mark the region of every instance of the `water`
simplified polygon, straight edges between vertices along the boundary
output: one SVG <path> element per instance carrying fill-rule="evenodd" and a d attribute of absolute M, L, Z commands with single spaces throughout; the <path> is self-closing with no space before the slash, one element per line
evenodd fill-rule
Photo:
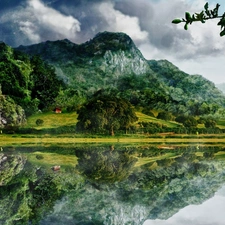
<path fill-rule="evenodd" d="M 4 147 L 0 155 L 0 225 L 25 224 L 56 225 L 60 224 L 69 225 L 89 225 L 93 224 L 104 225 L 160 225 L 213 224 L 220 225 L 224 224 L 225 217 L 223 212 L 225 208 L 225 145 L 216 145 L 162 146 L 143 144 L 133 145 L 111 145 L 82 144 L 84 145 L 62 146 Z M 57 168 L 54 172 L 54 166 L 61 166 Z"/>

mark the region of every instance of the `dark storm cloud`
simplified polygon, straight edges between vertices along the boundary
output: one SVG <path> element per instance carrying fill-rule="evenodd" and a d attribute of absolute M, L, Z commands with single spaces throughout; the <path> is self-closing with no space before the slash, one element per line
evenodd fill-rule
<path fill-rule="evenodd" d="M 78 43 L 81 43 L 88 40 L 92 38 L 99 32 L 105 31 L 107 27 L 107 23 L 102 16 L 97 10 L 99 4 L 105 1 L 101 0 L 96 0 L 92 1 L 88 0 L 78 0 L 72 1 L 74 0 L 63 1 L 59 0 L 54 2 L 51 5 L 62 13 L 66 15 L 71 15 L 75 18 L 77 18 L 79 22 L 80 20 L 81 32 L 76 34 L 76 38 L 74 41 Z"/>
<path fill-rule="evenodd" d="M 11 8 L 16 7 L 20 5 L 24 2 L 26 1 L 24 0 L 1 0 L 0 5 L 0 12 Z"/>
<path fill-rule="evenodd" d="M 76 43 L 82 43 L 94 37 L 97 33 L 102 31 L 123 32 L 127 33 L 134 41 L 136 45 L 142 49 L 144 54 L 149 58 L 160 57 L 165 59 L 168 54 L 178 58 L 189 58 L 199 54 L 206 55 L 211 53 L 218 54 L 224 50 L 222 42 L 216 39 L 217 32 L 209 32 L 203 31 L 201 26 L 192 26 L 188 32 L 183 30 L 184 27 L 171 24 L 172 19 L 176 17 L 182 17 L 186 10 L 194 10 L 191 5 L 179 0 L 169 1 L 165 0 L 100 0 L 6 0 L 1 0 L 0 29 L 0 40 L 1 40 L 12 46 L 17 46 L 21 44 L 26 45 L 48 40 L 54 40 L 67 38 Z M 204 0 L 200 0 L 198 5 L 204 5 Z"/>

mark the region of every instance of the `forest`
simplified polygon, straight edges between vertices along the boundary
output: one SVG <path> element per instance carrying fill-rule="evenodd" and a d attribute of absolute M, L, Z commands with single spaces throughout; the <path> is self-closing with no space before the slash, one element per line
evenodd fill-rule
<path fill-rule="evenodd" d="M 211 82 L 199 75 L 190 75 L 182 71 L 167 60 L 146 60 L 142 55 L 128 35 L 120 33 L 103 32 L 84 44 L 78 45 L 66 40 L 42 43 L 30 46 L 24 46 L 14 49 L 2 42 L 0 46 L 0 79 L 1 89 L 0 96 L 1 100 L 0 105 L 1 118 L 0 123 L 2 128 L 10 130 L 24 126 L 28 117 L 39 112 L 49 112 L 58 107 L 65 113 L 78 112 L 78 121 L 74 120 L 76 127 L 76 132 L 87 132 L 114 135 L 115 130 L 133 133 L 143 131 L 147 133 L 168 132 L 186 133 L 207 132 L 211 129 L 213 133 L 223 133 L 223 129 L 217 128 L 217 122 L 224 118 L 225 108 L 225 95 Z M 165 126 L 162 122 L 154 123 L 140 121 L 134 112 L 140 112 L 163 121 L 173 121 L 179 125 L 176 129 Z M 44 121 L 39 120 L 36 125 L 42 125 Z"/>

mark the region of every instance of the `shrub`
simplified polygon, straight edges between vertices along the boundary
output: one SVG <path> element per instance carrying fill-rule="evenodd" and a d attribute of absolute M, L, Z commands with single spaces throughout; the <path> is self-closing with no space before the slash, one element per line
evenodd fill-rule
<path fill-rule="evenodd" d="M 156 116 L 153 114 L 154 113 L 149 110 L 145 108 L 145 109 L 142 110 L 142 114 L 143 113 L 149 116 L 154 117 Z"/>
<path fill-rule="evenodd" d="M 157 117 L 159 119 L 166 120 L 167 121 L 172 120 L 173 117 L 171 113 L 164 111 L 161 112 L 160 111 Z"/>
<path fill-rule="evenodd" d="M 36 125 L 39 126 L 43 125 L 44 121 L 45 120 L 39 119 L 36 120 Z"/>
<path fill-rule="evenodd" d="M 36 155 L 36 157 L 38 160 L 42 160 L 44 157 L 41 155 Z"/>

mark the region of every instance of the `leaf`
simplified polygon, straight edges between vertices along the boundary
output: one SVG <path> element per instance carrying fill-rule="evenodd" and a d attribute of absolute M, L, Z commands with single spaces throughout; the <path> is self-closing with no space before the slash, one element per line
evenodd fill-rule
<path fill-rule="evenodd" d="M 186 23 L 184 27 L 185 30 L 188 30 L 188 24 Z"/>
<path fill-rule="evenodd" d="M 208 1 L 204 6 L 205 10 L 207 11 L 209 6 Z"/>
<path fill-rule="evenodd" d="M 185 13 L 185 17 L 187 21 L 191 21 L 191 19 L 192 19 L 190 14 L 191 13 L 187 12 Z"/>
<path fill-rule="evenodd" d="M 218 23 L 217 25 L 219 25 L 223 27 L 224 25 L 225 27 L 225 18 L 222 18 Z"/>
<path fill-rule="evenodd" d="M 181 23 L 183 21 L 180 19 L 174 19 L 172 22 L 172 23 L 177 24 Z"/>
<path fill-rule="evenodd" d="M 224 30 L 220 32 L 220 35 L 221 37 L 225 35 L 225 30 Z"/>

